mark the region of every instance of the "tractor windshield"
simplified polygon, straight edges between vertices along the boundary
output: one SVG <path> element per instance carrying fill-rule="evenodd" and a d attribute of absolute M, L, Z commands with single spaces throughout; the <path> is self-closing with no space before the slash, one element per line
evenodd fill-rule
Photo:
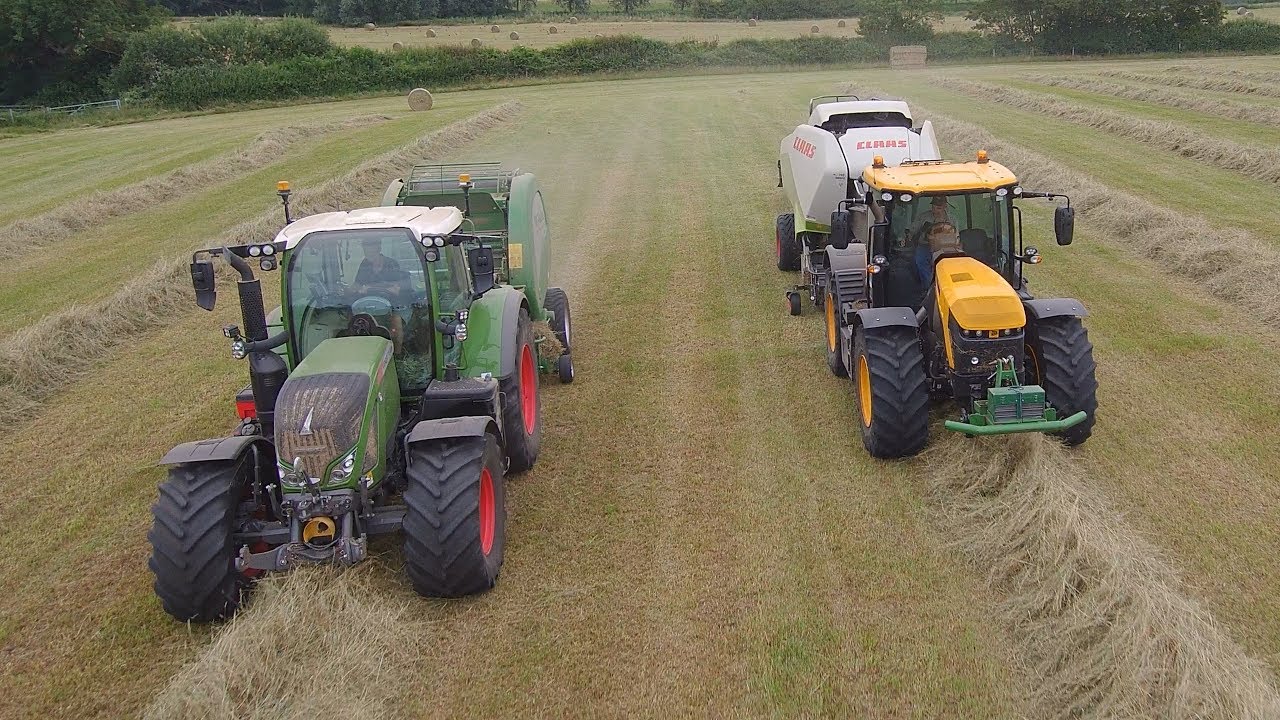
<path fill-rule="evenodd" d="M 936 252 L 946 250 L 961 252 L 978 260 L 1007 276 L 1011 252 L 1010 211 L 1007 197 L 990 191 L 916 196 L 907 201 L 897 199 L 884 205 L 885 218 L 888 222 L 891 252 L 890 264 L 900 266 L 899 276 L 913 275 L 915 288 L 907 293 L 918 298 L 932 283 L 932 260 Z M 904 296 L 900 303 L 919 306 L 919 300 L 908 302 Z"/>
<path fill-rule="evenodd" d="M 293 249 L 287 264 L 286 305 L 296 360 L 301 360 L 327 339 L 359 335 L 378 335 L 393 342 L 397 373 L 403 393 L 423 389 L 431 378 L 433 341 L 429 289 L 420 250 L 409 230 L 394 228 L 311 232 Z"/>

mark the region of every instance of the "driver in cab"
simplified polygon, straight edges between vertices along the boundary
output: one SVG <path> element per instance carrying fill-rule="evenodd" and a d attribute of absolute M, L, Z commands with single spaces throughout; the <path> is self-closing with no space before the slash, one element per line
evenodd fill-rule
<path fill-rule="evenodd" d="M 364 257 L 359 266 L 354 281 L 354 290 L 361 294 L 366 294 L 382 292 L 399 293 L 402 289 L 406 273 L 401 270 L 398 262 L 382 253 L 382 240 L 375 238 L 365 238 L 361 243 Z"/>

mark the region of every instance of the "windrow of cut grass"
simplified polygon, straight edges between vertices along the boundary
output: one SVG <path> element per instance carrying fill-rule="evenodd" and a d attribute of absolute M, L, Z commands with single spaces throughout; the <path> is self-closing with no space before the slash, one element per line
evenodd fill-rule
<path fill-rule="evenodd" d="M 1252 180 L 1280 184 L 1280 148 L 1266 147 L 1252 147 L 1221 138 L 1208 137 L 1203 133 L 1175 123 L 1151 120 L 1056 99 L 1051 95 L 1029 92 L 995 84 L 940 76 L 931 80 L 934 84 L 1005 105 L 1100 130 L 1236 172 Z"/>
<path fill-rule="evenodd" d="M 1080 221 L 1125 248 L 1162 261 L 1171 271 L 1196 277 L 1212 295 L 1226 302 L 1249 306 L 1261 332 L 1274 333 L 1275 324 L 1280 322 L 1280 289 L 1273 283 L 1259 281 L 1260 277 L 1280 277 L 1280 249 L 1248 231 L 1221 226 L 1196 215 L 1180 213 L 1068 169 L 1048 157 L 999 138 L 979 126 L 934 113 L 916 103 L 915 112 L 932 119 L 946 148 L 986 149 L 1016 171 L 1023 185 L 1048 187 L 1070 196 Z M 862 90 L 871 96 L 877 93 L 848 85 L 846 91 Z"/>
<path fill-rule="evenodd" d="M 1123 84 L 1085 76 L 1030 75 L 1026 79 L 1041 85 L 1096 93 L 1116 98 L 1157 104 L 1167 107 L 1272 126 L 1280 128 L 1280 106 L 1256 104 L 1211 98 L 1202 95 L 1163 88 Z"/>
<path fill-rule="evenodd" d="M 1100 73 L 1103 77 L 1164 87 L 1172 86 L 1235 94 L 1271 97 L 1280 97 L 1280 85 L 1273 85 L 1223 77 L 1214 77 L 1197 74 L 1156 74 L 1136 72 L 1125 70 L 1111 70 Z"/>
<path fill-rule="evenodd" d="M 1206 64 L 1198 65 L 1173 65 L 1162 68 L 1165 73 L 1181 75 L 1204 76 L 1219 78 L 1226 78 L 1275 85 L 1280 85 L 1280 71 L 1273 71 L 1250 69 L 1229 66 Z"/>
<path fill-rule="evenodd" d="M 975 442 L 955 435 L 929 449 L 923 457 L 936 503 L 954 531 L 953 538 L 1006 596 L 1001 608 L 1039 682 L 1032 697 L 1042 716 L 1065 719 L 1130 717 L 1256 719 L 1280 717 L 1280 700 L 1267 667 L 1248 657 L 1199 603 L 1187 595 L 1183 582 L 1152 544 L 1128 528 L 1126 522 L 1099 494 L 1085 467 L 1049 437 L 1030 435 Z"/>
<path fill-rule="evenodd" d="M 0 228 L 0 261 L 5 261 L 56 243 L 74 234 L 98 226 L 105 221 L 122 217 L 192 193 L 204 191 L 209 186 L 264 167 L 278 160 L 299 144 L 333 133 L 373 126 L 392 119 L 386 115 L 366 115 L 330 123 L 281 127 L 261 134 L 246 146 L 235 151 L 108 191 L 101 191 L 63 204 L 38 216 L 21 219 Z"/>
<path fill-rule="evenodd" d="M 162 259 L 104 300 L 55 312 L 0 341 L 0 423 L 13 424 L 38 412 L 41 402 L 91 370 L 95 362 L 166 321 L 179 308 L 190 302 L 190 281 L 185 258 Z M 291 200 L 295 212 L 300 216 L 363 203 L 376 196 L 389 180 L 417 160 L 447 155 L 486 131 L 516 118 L 524 107 L 513 100 L 436 130 L 402 147 L 366 161 L 353 170 L 316 187 L 297 190 Z M 230 246 L 272 236 L 280 224 L 279 211 L 273 209 L 231 228 L 212 244 Z"/>

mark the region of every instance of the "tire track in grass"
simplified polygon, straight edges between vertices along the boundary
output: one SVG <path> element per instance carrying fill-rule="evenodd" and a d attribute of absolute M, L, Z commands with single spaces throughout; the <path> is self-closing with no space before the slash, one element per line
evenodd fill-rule
<path fill-rule="evenodd" d="M 283 127 L 263 133 L 246 146 L 235 151 L 108 191 L 100 191 L 66 203 L 34 217 L 18 220 L 0 228 L 0 262 L 10 261 L 27 253 L 37 251 L 98 225 L 193 193 L 206 191 L 209 185 L 216 184 L 267 166 L 277 161 L 299 145 L 333 133 L 370 127 L 391 120 L 387 115 L 366 115 L 335 122 L 316 125 Z"/>

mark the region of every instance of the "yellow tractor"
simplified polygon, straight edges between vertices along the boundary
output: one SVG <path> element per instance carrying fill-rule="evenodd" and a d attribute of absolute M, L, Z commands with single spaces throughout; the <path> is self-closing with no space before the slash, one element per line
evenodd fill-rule
<path fill-rule="evenodd" d="M 854 183 L 835 214 L 826 254 L 827 275 L 824 301 L 828 365 L 835 375 L 852 378 L 857 390 L 857 418 L 865 448 L 875 457 L 894 458 L 915 455 L 928 443 L 930 400 L 946 398 L 960 405 L 960 418 L 945 421 L 945 428 L 972 436 L 1025 432 L 1049 432 L 1071 446 L 1089 438 L 1095 420 L 1097 383 L 1091 345 L 1083 324 L 1086 308 L 1076 299 L 1035 299 L 1028 291 L 1023 269 L 1043 259 L 1034 246 L 1024 246 L 1019 200 L 1032 197 L 1066 201 L 1054 209 L 1056 243 L 1067 246 L 1073 238 L 1074 212 L 1066 195 L 1023 190 L 1013 172 L 979 152 L 973 162 L 911 161 L 888 167 L 878 155 Z"/>

